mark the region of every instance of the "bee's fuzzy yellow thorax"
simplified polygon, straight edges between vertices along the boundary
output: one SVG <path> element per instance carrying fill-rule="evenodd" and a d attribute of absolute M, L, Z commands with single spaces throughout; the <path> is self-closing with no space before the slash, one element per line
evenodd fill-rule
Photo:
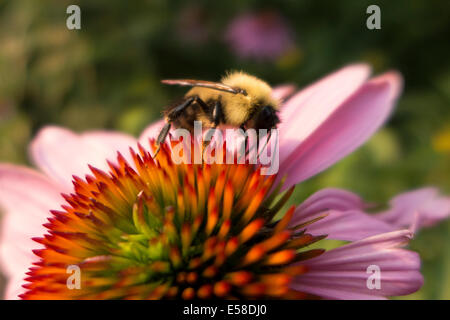
<path fill-rule="evenodd" d="M 240 88 L 246 91 L 250 99 L 259 101 L 261 105 L 272 105 L 277 111 L 279 108 L 279 102 L 272 97 L 272 89 L 269 84 L 262 80 L 256 77 L 241 71 L 236 71 L 228 73 L 225 77 L 222 78 L 221 82 L 232 87 Z"/>

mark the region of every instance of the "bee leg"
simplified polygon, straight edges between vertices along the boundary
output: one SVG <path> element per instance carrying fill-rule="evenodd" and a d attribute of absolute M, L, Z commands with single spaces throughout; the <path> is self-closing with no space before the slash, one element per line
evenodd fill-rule
<path fill-rule="evenodd" d="M 191 97 L 187 99 L 186 99 L 183 103 L 177 106 L 170 111 L 167 116 L 168 121 L 171 122 L 178 118 L 186 108 L 190 106 L 190 105 L 199 98 L 196 97 Z"/>
<path fill-rule="evenodd" d="M 216 101 L 212 109 L 212 115 L 211 113 L 212 119 L 212 121 L 214 125 L 214 128 L 218 126 L 224 119 L 223 110 L 220 101 Z"/>
<path fill-rule="evenodd" d="M 156 141 L 157 148 L 153 157 L 154 158 L 156 157 L 160 150 L 161 145 L 165 140 L 169 132 L 171 127 L 171 123 L 180 116 L 185 109 L 191 105 L 194 101 L 198 102 L 200 98 L 196 97 L 191 97 L 187 99 L 181 104 L 172 109 L 167 115 L 166 123 L 165 125 L 160 132 Z"/>
<path fill-rule="evenodd" d="M 211 121 L 213 125 L 208 131 L 207 135 L 212 130 L 216 129 L 218 125 L 222 122 L 224 118 L 223 113 L 222 106 L 220 102 L 221 101 L 216 101 L 212 109 L 210 110 L 212 111 L 210 117 Z M 208 141 L 204 141 L 203 144 L 203 150 L 207 150 L 206 149 L 209 145 L 211 141 L 211 139 Z M 207 108 L 207 106 L 205 103 L 205 107 Z M 200 100 L 204 103 L 200 98 L 199 102 Z"/>
<path fill-rule="evenodd" d="M 167 123 L 166 123 L 160 132 L 156 141 L 157 148 L 153 157 L 154 159 L 160 151 L 161 145 L 165 140 L 169 132 L 171 127 L 171 123 L 169 122 Z"/>

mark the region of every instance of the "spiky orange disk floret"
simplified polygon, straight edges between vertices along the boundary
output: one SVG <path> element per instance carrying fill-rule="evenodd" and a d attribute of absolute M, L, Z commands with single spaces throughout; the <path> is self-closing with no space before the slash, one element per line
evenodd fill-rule
<path fill-rule="evenodd" d="M 53 216 L 46 225 L 49 234 L 34 240 L 44 245 L 44 249 L 33 251 L 40 259 L 30 270 L 24 286 L 27 290 L 21 297 L 25 299 L 110 299 L 211 298 L 294 298 L 302 295 L 288 289 L 291 278 L 307 271 L 301 263 L 293 263 L 321 254 L 322 250 L 298 250 L 320 239 L 305 233 L 302 226 L 286 228 L 295 208 L 289 209 L 282 219 L 274 222 L 274 218 L 293 190 L 288 191 L 278 202 L 274 203 L 279 188 L 273 188 L 275 176 L 262 176 L 259 169 L 247 164 L 198 164 L 173 164 L 169 147 L 164 144 L 156 160 L 140 146 L 138 155 L 130 148 L 134 163 L 129 165 L 119 153 L 117 164 L 109 163 L 111 171 L 107 173 L 91 167 L 92 175 L 87 175 L 84 180 L 74 176 L 74 194 L 63 195 L 68 204 L 62 206 L 63 211 L 52 211 Z M 81 271 L 81 289 L 67 288 L 68 265 L 77 265 Z"/>

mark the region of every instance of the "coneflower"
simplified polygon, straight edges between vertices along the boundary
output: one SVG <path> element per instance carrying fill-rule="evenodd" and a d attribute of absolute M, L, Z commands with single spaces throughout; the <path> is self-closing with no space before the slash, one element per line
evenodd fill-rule
<path fill-rule="evenodd" d="M 401 90 L 401 77 L 393 71 L 369 80 L 369 68 L 363 64 L 343 68 L 294 95 L 284 103 L 280 113 L 281 123 L 279 127 L 280 159 L 278 175 L 260 176 L 260 168 L 254 165 L 224 164 L 173 164 L 169 146 L 164 146 L 155 162 L 150 155 L 151 148 L 142 147 L 160 130 L 160 122 L 144 130 L 136 150 L 128 148 L 137 145 L 138 139 L 115 132 L 92 132 L 76 134 L 64 128 L 50 127 L 42 129 L 30 146 L 31 158 L 43 173 L 18 165 L 0 164 L 0 204 L 5 213 L 2 219 L 0 237 L 0 266 L 7 279 L 6 298 L 46 299 L 66 299 L 239 298 L 297 298 L 358 299 L 381 298 L 412 293 L 421 287 L 420 259 L 416 253 L 403 248 L 418 227 L 431 225 L 450 216 L 450 198 L 441 196 L 434 188 L 426 188 L 396 196 L 387 211 L 370 215 L 365 213 L 366 205 L 360 197 L 348 191 L 328 188 L 319 190 L 295 207 L 283 208 L 295 185 L 325 169 L 361 145 L 387 119 Z M 310 244 L 319 249 L 325 235 L 330 239 L 345 240 L 347 244 L 331 250 L 311 249 Z M 68 282 L 73 267 L 80 270 L 80 287 L 71 288 Z M 292 87 L 286 86 L 274 89 L 273 95 L 279 97 L 292 94 Z M 378 285 L 370 285 L 371 270 L 378 270 Z M 62 191 L 66 202 L 59 211 Z M 91 164 L 91 173 L 85 176 L 87 164 Z M 118 151 L 117 161 L 107 162 Z"/>
<path fill-rule="evenodd" d="M 110 173 L 91 167 L 92 174 L 83 179 L 74 176 L 74 192 L 63 196 L 67 202 L 62 211 L 52 211 L 53 216 L 46 225 L 48 232 L 44 237 L 33 239 L 46 247 L 33 252 L 41 259 L 30 270 L 24 286 L 27 290 L 21 297 L 27 299 L 148 299 L 171 298 L 295 298 L 303 295 L 290 289 L 289 285 L 294 277 L 308 271 L 301 261 L 320 255 L 324 250 L 306 248 L 311 244 L 325 237 L 309 235 L 304 228 L 312 221 L 289 227 L 295 207 L 289 208 L 280 220 L 273 220 L 292 192 L 292 188 L 276 201 L 280 186 L 274 187 L 275 176 L 260 175 L 260 169 L 248 164 L 173 164 L 169 147 L 164 146 L 155 161 L 148 152 L 140 146 L 138 154 L 131 150 L 134 163 L 130 164 L 119 154 L 116 165 L 109 161 Z M 81 271 L 81 290 L 72 290 L 67 287 L 67 267 L 77 265 Z"/>

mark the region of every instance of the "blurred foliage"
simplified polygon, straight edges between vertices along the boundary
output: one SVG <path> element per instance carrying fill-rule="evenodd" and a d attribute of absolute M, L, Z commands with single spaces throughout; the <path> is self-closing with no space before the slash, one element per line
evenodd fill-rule
<path fill-rule="evenodd" d="M 396 193 L 425 185 L 435 185 L 450 194 L 450 69 L 449 60 L 450 2 L 441 0 L 353 1 L 242 0 L 220 1 L 174 1 L 152 0 L 133 2 L 105 0 L 90 1 L 84 0 L 3 0 L 0 5 L 0 162 L 27 163 L 26 146 L 38 129 L 47 124 L 58 124 L 79 131 L 95 128 L 117 129 L 137 135 L 148 124 L 159 117 L 161 109 L 175 97 L 181 95 L 184 90 L 162 86 L 159 81 L 163 78 L 183 77 L 216 80 L 228 69 L 242 69 L 265 79 L 272 84 L 295 83 L 300 87 L 346 64 L 356 61 L 366 61 L 373 65 L 375 73 L 394 68 L 405 76 L 405 92 L 389 123 L 364 146 L 331 169 L 300 185 L 296 190 L 294 202 L 299 202 L 319 188 L 334 186 L 353 190 L 373 202 L 385 203 Z M 294 32 L 296 47 L 275 61 L 258 61 L 236 57 L 223 39 L 226 27 L 234 17 L 243 12 L 255 12 L 259 10 L 273 10 L 283 16 Z M 422 255 L 426 283 L 422 289 L 410 298 L 450 299 L 450 221 L 420 232 L 410 246 Z M 77 3 L 82 9 L 82 29 L 71 31 L 66 28 L 66 7 Z M 371 4 L 379 4 L 382 15 L 382 30 L 366 29 L 366 7 Z"/>

